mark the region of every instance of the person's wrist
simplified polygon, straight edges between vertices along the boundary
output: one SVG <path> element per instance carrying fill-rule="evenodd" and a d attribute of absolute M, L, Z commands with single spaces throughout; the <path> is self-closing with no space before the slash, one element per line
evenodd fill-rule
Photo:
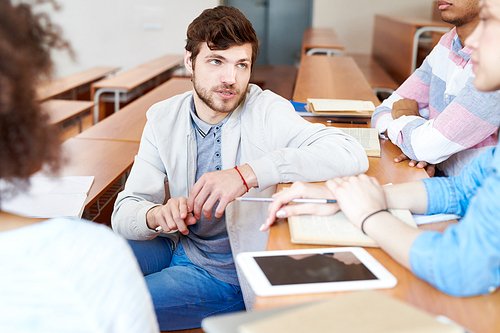
<path fill-rule="evenodd" d="M 247 164 L 245 164 L 241 166 L 236 167 L 241 174 L 242 178 L 244 178 L 247 185 L 249 189 L 253 187 L 257 187 L 258 185 L 257 178 L 251 167 Z"/>
<path fill-rule="evenodd" d="M 155 231 L 157 227 L 159 227 L 158 223 L 156 223 L 156 219 L 155 217 L 159 209 L 161 209 L 161 206 L 155 206 L 151 208 L 151 209 L 147 211 L 146 216 L 146 224 L 148 228 L 154 231 Z"/>
<path fill-rule="evenodd" d="M 379 209 L 365 216 L 362 220 L 360 224 L 360 228 L 363 233 L 364 234 L 366 235 L 367 234 L 365 230 L 366 230 L 366 225 L 368 221 L 372 220 L 375 216 L 380 214 L 381 213 L 389 213 L 388 209 Z"/>

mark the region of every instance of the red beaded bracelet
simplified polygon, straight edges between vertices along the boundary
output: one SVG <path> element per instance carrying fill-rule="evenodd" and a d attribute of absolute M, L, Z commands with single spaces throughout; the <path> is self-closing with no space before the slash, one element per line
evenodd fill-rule
<path fill-rule="evenodd" d="M 237 171 L 241 178 L 247 190 L 248 193 L 249 189 L 249 188 L 244 178 L 241 173 L 238 169 L 236 165 L 235 167 L 233 168 Z"/>

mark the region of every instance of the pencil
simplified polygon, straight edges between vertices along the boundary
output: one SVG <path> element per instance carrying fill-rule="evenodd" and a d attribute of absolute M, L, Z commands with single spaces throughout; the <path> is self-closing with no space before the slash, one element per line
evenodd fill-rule
<path fill-rule="evenodd" d="M 337 120 L 327 120 L 327 123 L 337 123 L 354 124 L 367 124 L 367 122 L 365 121 L 359 121 Z"/>
<path fill-rule="evenodd" d="M 300 198 L 298 199 L 294 199 L 290 202 L 297 203 L 304 203 L 323 204 L 336 203 L 337 201 L 336 200 L 324 199 L 316 199 Z M 273 198 L 269 198 L 249 197 L 239 197 L 234 200 L 243 201 L 264 202 L 273 202 L 274 200 Z"/>

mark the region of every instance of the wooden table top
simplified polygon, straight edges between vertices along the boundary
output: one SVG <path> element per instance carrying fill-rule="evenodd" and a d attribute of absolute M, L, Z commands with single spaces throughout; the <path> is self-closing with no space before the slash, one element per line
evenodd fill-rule
<path fill-rule="evenodd" d="M 117 71 L 120 67 L 96 67 L 91 69 L 48 82 L 40 86 L 37 90 L 38 100 L 43 101 L 71 90 L 105 77 Z"/>
<path fill-rule="evenodd" d="M 329 28 L 320 28 L 308 27 L 303 35 L 302 50 L 303 55 L 310 49 L 316 48 L 327 49 L 333 49 L 344 50 L 345 48 L 338 36 L 333 29 Z"/>
<path fill-rule="evenodd" d="M 90 109 L 94 106 L 94 102 L 87 101 L 71 100 L 64 100 L 55 99 L 51 100 L 48 100 L 40 104 L 42 108 L 48 115 L 50 124 L 59 124 L 86 111 Z"/>
<path fill-rule="evenodd" d="M 379 292 L 397 298 L 435 315 L 444 315 L 468 329 L 476 333 L 500 331 L 500 292 L 489 295 L 463 298 L 452 297 L 439 291 L 427 283 L 419 279 L 412 273 L 396 262 L 382 250 L 377 248 L 366 248 L 367 251 L 397 278 L 398 282 L 396 287 L 389 289 L 380 289 Z M 254 306 L 255 311 L 309 302 L 336 295 L 337 293 L 319 293 L 315 294 L 293 295 L 265 297 L 257 297 Z M 327 246 L 300 245 L 291 243 L 288 224 L 285 220 L 281 219 L 271 227 L 267 247 L 268 251 L 278 250 L 315 248 Z M 444 228 L 447 223 L 438 223 Z"/>
<path fill-rule="evenodd" d="M 61 169 L 60 176 L 94 176 L 94 182 L 87 197 L 84 210 L 86 210 L 122 176 L 133 164 L 134 158 L 138 151 L 139 143 L 133 142 L 114 141 L 106 140 L 89 140 L 70 138 L 62 144 L 63 159 L 66 160 Z"/>
<path fill-rule="evenodd" d="M 500 332 L 500 293 L 496 292 L 490 295 L 462 298 L 453 297 L 443 293 L 415 276 L 415 275 L 395 261 L 380 248 L 366 248 L 367 251 L 397 278 L 398 282 L 396 287 L 389 289 L 382 289 L 378 291 L 406 302 L 435 315 L 443 315 L 449 318 L 475 333 L 486 332 Z M 367 174 L 377 178 L 381 184 L 392 183 L 401 183 L 426 178 L 427 174 L 422 169 L 410 168 L 407 163 L 394 163 L 393 158 L 400 154 L 400 149 L 387 140 L 381 140 L 382 158 L 370 157 L 369 162 L 370 166 Z M 254 310 L 260 310 L 299 304 L 334 296 L 339 293 L 320 293 L 316 294 L 293 295 L 265 297 L 257 297 L 254 306 Z M 270 251 L 279 250 L 317 248 L 330 246 L 295 244 L 291 243 L 287 220 L 281 219 L 271 227 L 266 250 Z M 418 228 L 426 230 L 442 231 L 449 225 L 457 221 L 443 222 L 423 225 Z"/>
<path fill-rule="evenodd" d="M 151 61 L 124 72 L 118 74 L 112 77 L 101 80 L 92 84 L 92 89 L 95 90 L 103 88 L 118 89 L 129 91 L 167 71 L 173 69 L 183 63 L 183 55 L 167 55 Z"/>
<path fill-rule="evenodd" d="M 192 84 L 189 78 L 173 78 L 169 80 L 123 108 L 118 112 L 113 114 L 79 134 L 76 138 L 87 139 L 101 139 L 140 142 L 143 130 L 147 120 L 146 115 L 147 110 L 154 104 L 158 102 L 188 91 L 192 89 Z"/>
<path fill-rule="evenodd" d="M 352 57 L 335 57 L 315 56 L 302 56 L 301 59 L 293 96 L 293 101 L 306 103 L 308 98 L 348 99 L 371 101 L 377 106 L 380 102 L 358 66 Z"/>

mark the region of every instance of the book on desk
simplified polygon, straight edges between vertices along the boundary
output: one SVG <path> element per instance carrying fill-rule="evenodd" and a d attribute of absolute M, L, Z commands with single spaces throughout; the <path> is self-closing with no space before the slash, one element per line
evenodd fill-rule
<path fill-rule="evenodd" d="M 361 145 L 364 149 L 368 157 L 381 157 L 381 150 L 378 130 L 375 128 L 339 128 L 340 130 L 356 139 Z"/>
<path fill-rule="evenodd" d="M 297 215 L 289 217 L 288 221 L 292 243 L 303 244 L 340 245 L 353 246 L 374 247 L 378 247 L 377 243 L 352 224 L 341 211 L 333 215 L 329 216 Z M 394 209 L 389 209 L 390 213 L 412 227 L 417 227 L 410 210 Z"/>
<path fill-rule="evenodd" d="M 319 115 L 324 115 L 342 117 L 365 117 L 370 118 L 375 108 L 374 103 L 370 101 L 335 99 L 307 99 L 307 108 L 312 114 Z"/>

